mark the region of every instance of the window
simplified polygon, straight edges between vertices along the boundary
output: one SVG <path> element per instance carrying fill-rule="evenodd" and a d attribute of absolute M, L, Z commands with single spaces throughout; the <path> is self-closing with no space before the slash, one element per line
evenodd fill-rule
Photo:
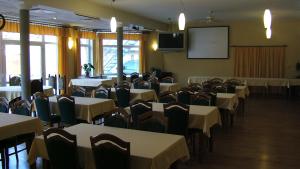
<path fill-rule="evenodd" d="M 48 35 L 38 35 L 30 34 L 30 79 L 38 79 L 42 77 L 44 78 L 48 77 L 48 74 L 55 75 L 53 74 L 58 74 L 58 54 L 57 37 Z M 9 80 L 9 76 L 20 76 L 21 72 L 20 48 L 20 33 L 2 32 L 2 36 L 4 47 L 6 70 L 5 68 L 6 79 L 7 83 Z"/>
<path fill-rule="evenodd" d="M 81 56 L 81 65 L 88 63 L 94 64 L 93 63 L 93 41 L 89 39 L 80 39 L 80 43 L 81 49 L 80 48 Z M 81 71 L 82 74 L 84 74 L 83 68 Z M 90 72 L 93 73 L 93 72 L 94 71 Z"/>
<path fill-rule="evenodd" d="M 123 40 L 123 69 L 124 73 L 129 74 L 135 72 L 139 72 L 139 67 L 140 47 L 140 41 L 138 40 Z M 103 66 L 104 74 L 116 74 L 117 72 L 117 40 L 104 39 L 103 42 Z"/>

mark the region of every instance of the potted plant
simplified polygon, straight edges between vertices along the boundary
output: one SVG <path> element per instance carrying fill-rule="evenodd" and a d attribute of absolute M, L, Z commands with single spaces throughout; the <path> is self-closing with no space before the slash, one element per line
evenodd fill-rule
<path fill-rule="evenodd" d="M 85 76 L 88 77 L 90 76 L 90 73 L 92 69 L 95 69 L 93 65 L 91 63 L 87 63 L 88 64 L 84 64 L 82 67 L 82 68 L 85 72 Z"/>

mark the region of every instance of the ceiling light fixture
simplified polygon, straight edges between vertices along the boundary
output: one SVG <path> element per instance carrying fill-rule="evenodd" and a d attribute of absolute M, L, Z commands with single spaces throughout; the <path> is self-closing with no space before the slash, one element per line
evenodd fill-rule
<path fill-rule="evenodd" d="M 182 12 L 181 12 L 178 19 L 178 24 L 179 30 L 184 30 L 185 28 L 185 21 L 186 23 L 185 18 L 185 14 Z M 183 12 L 184 6 L 183 1 L 181 0 L 180 1 L 182 9 L 181 9 Z"/>
<path fill-rule="evenodd" d="M 267 28 L 266 31 L 266 37 L 267 39 L 271 39 L 272 32 L 271 28 Z"/>
<path fill-rule="evenodd" d="M 111 32 L 116 32 L 117 26 L 117 22 L 115 17 L 114 16 L 111 18 L 110 25 Z M 115 1 L 116 0 L 112 0 L 112 2 L 111 7 L 112 5 Z"/>
<path fill-rule="evenodd" d="M 265 9 L 264 14 L 263 20 L 264 22 L 264 27 L 267 28 L 271 28 L 272 18 L 270 9 Z"/>

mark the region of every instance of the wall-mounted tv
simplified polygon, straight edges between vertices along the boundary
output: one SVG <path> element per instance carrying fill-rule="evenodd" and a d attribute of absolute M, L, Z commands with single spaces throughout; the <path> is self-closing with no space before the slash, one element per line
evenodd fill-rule
<path fill-rule="evenodd" d="M 182 33 L 174 33 L 170 32 L 172 33 L 159 33 L 158 38 L 158 49 L 164 51 L 178 50 L 182 50 L 184 47 L 184 34 Z"/>
<path fill-rule="evenodd" d="M 188 28 L 188 41 L 187 39 L 188 44 L 187 55 L 188 59 L 198 59 L 205 58 L 212 59 L 210 58 L 217 59 L 215 58 L 220 59 L 228 58 L 229 52 L 229 27 L 227 26 L 221 26 L 217 27 L 198 27 Z"/>

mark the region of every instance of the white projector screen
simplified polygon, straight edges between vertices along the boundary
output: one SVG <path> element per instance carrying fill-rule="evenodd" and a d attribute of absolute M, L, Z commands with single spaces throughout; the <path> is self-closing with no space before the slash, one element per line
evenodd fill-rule
<path fill-rule="evenodd" d="M 189 59 L 210 58 L 228 58 L 228 48 L 229 42 L 228 37 L 229 31 L 229 27 L 200 27 L 198 28 L 189 28 L 188 31 L 188 52 L 187 56 Z"/>

